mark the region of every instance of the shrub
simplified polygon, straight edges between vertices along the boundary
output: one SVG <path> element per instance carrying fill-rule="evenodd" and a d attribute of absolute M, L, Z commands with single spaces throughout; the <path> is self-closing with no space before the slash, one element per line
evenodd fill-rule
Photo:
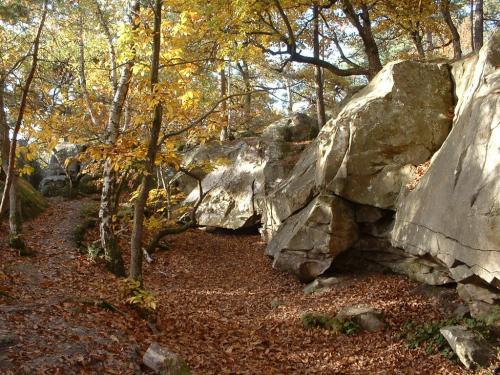
<path fill-rule="evenodd" d="M 157 307 L 157 303 L 155 294 L 151 291 L 147 290 L 142 287 L 141 282 L 135 280 L 129 279 L 124 279 L 123 284 L 122 294 L 126 303 L 134 307 L 138 310 L 140 314 L 146 317 L 151 317 Z"/>
<path fill-rule="evenodd" d="M 427 354 L 433 354 L 439 353 L 449 359 L 453 359 L 457 357 L 452 350 L 444 336 L 440 333 L 440 329 L 446 326 L 455 325 L 460 325 L 465 326 L 481 336 L 496 347 L 499 347 L 500 342 L 493 329 L 484 321 L 472 318 L 454 318 L 419 324 L 411 321 L 406 323 L 402 326 L 402 330 L 398 333 L 398 337 L 407 340 L 409 348 L 413 349 L 420 348 L 424 348 Z"/>

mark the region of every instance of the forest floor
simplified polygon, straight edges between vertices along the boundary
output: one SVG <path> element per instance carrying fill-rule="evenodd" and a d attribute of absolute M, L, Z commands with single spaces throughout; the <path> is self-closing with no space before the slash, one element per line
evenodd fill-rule
<path fill-rule="evenodd" d="M 445 317 L 440 308 L 443 295 L 428 292 L 418 284 L 398 275 L 368 273 L 339 275 L 344 280 L 325 292 L 305 295 L 302 285 L 289 276 L 272 269 L 270 260 L 264 255 L 264 245 L 258 235 L 213 234 L 194 230 L 169 238 L 169 250 L 154 255 L 154 262 L 144 264 L 145 287 L 156 292 L 158 305 L 155 325 L 149 324 L 132 308 L 125 304 L 119 292 L 122 282 L 108 273 L 102 264 L 90 262 L 72 243 L 72 233 L 80 218 L 81 200 L 52 199 L 50 208 L 38 218 L 25 225 L 25 239 L 30 249 L 37 253 L 31 257 L 20 257 L 5 245 L 5 226 L 0 228 L 0 326 L 0 374 L 120 374 L 149 373 L 141 365 L 141 357 L 151 342 L 156 341 L 185 358 L 195 374 L 468 374 L 459 365 L 439 355 L 427 355 L 423 349 L 411 349 L 397 334 L 406 321 L 426 322 Z M 385 331 L 348 336 L 317 329 L 305 330 L 299 317 L 306 311 L 334 313 L 342 307 L 355 304 L 368 304 L 384 311 L 388 327 Z M 105 301 L 117 307 L 119 312 L 102 308 L 98 301 Z M 272 300 L 281 300 L 282 305 L 272 308 Z M 449 290 L 445 297 L 452 300 L 457 296 Z"/>

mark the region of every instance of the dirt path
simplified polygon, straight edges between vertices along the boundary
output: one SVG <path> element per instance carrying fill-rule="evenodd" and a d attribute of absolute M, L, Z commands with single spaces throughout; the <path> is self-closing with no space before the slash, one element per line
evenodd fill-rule
<path fill-rule="evenodd" d="M 0 352 L 0 374 L 56 374 L 103 373 L 124 374 L 139 371 L 138 362 L 139 347 L 134 337 L 127 332 L 134 322 L 88 303 L 90 299 L 104 299 L 115 302 L 116 298 L 111 291 L 116 291 L 117 280 L 88 262 L 77 250 L 72 241 L 73 230 L 79 222 L 81 201 L 70 201 L 54 199 L 49 210 L 40 217 L 25 226 L 25 237 L 28 247 L 36 252 L 35 257 L 21 258 L 5 247 L 1 247 L 2 257 L 0 264 L 0 288 L 16 299 L 0 298 L 0 334 L 8 334 L 14 341 Z"/>
<path fill-rule="evenodd" d="M 154 263 L 145 265 L 145 285 L 157 292 L 159 336 L 154 336 L 147 324 L 122 303 L 119 295 L 120 281 L 108 274 L 101 265 L 91 264 L 86 257 L 77 252 L 71 240 L 71 234 L 79 219 L 80 201 L 53 200 L 49 210 L 27 226 L 26 238 L 29 246 L 38 253 L 34 258 L 20 258 L 0 242 L 0 289 L 17 299 L 0 297 L 0 335 L 11 335 L 14 341 L 0 349 L 0 374 L 58 373 L 63 374 L 127 374 L 140 373 L 140 356 L 154 339 L 183 356 L 196 374 L 460 374 L 468 373 L 455 364 L 437 355 L 429 356 L 420 350 L 410 350 L 405 343 L 396 337 L 397 329 L 407 320 L 428 321 L 442 317 L 437 298 L 419 293 L 419 285 L 400 276 L 376 274 L 342 275 L 343 281 L 325 293 L 305 295 L 300 284 L 290 277 L 276 272 L 263 254 L 263 245 L 257 235 L 222 235 L 193 231 L 171 238 L 169 251 L 156 254 Z M 306 311 L 336 312 L 339 308 L 353 304 L 369 304 L 384 311 L 389 327 L 385 332 L 359 334 L 354 336 L 336 335 L 320 330 L 304 330 L 299 316 Z M 118 306 L 127 315 L 123 315 L 81 302 L 89 299 L 103 299 Z M 272 307 L 273 301 L 282 303 L 279 307 Z"/>

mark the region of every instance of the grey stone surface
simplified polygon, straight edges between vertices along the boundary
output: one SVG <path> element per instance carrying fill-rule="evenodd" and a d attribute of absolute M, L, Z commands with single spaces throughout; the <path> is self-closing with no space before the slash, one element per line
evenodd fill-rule
<path fill-rule="evenodd" d="M 266 249 L 267 254 L 274 257 L 273 267 L 294 274 L 300 279 L 306 282 L 311 281 L 329 268 L 336 255 L 350 247 L 356 240 L 358 234 L 353 212 L 349 203 L 338 197 L 329 195 L 320 195 L 312 200 L 307 207 L 289 218 L 278 230 L 272 238 Z"/>
<path fill-rule="evenodd" d="M 211 146 L 211 151 L 199 152 L 195 155 L 189 155 L 185 162 L 188 163 L 198 159 L 205 160 L 215 159 L 212 155 L 225 155 L 227 162 L 220 165 L 203 177 L 202 186 L 206 195 L 198 210 L 197 220 L 200 225 L 231 229 L 237 229 L 255 225 L 260 222 L 266 195 L 283 180 L 293 167 L 297 159 L 296 155 L 303 150 L 307 142 L 294 142 L 310 139 L 316 126 L 315 121 L 304 115 L 296 114 L 290 118 L 286 118 L 270 125 L 266 134 L 260 138 L 250 138 L 221 144 L 222 152 Z M 185 202 L 194 202 L 198 197 L 198 188 L 193 188 Z"/>
<path fill-rule="evenodd" d="M 412 167 L 423 163 L 429 159 L 445 140 L 451 126 L 449 112 L 453 104 L 452 85 L 448 68 L 445 64 L 428 64 L 412 61 L 396 61 L 385 66 L 369 84 L 357 93 L 343 109 L 336 119 L 329 121 L 321 130 L 318 136 L 319 151 L 316 172 L 316 185 L 354 202 L 384 208 L 392 208 L 401 189 L 414 176 Z"/>
<path fill-rule="evenodd" d="M 374 308 L 367 306 L 349 306 L 341 309 L 338 313 L 336 317 L 339 321 L 351 320 L 357 323 L 363 330 L 371 332 L 382 330 L 386 327 L 386 325 L 383 319 L 383 314 L 378 310 Z"/>
<path fill-rule="evenodd" d="M 176 354 L 162 347 L 157 343 L 152 343 L 148 348 L 143 357 L 143 363 L 157 374 L 164 375 L 189 375 L 191 372 L 186 362 Z"/>
<path fill-rule="evenodd" d="M 440 331 L 447 341 L 452 349 L 457 355 L 459 359 L 466 368 L 470 369 L 474 369 L 480 366 L 487 366 L 493 358 L 494 353 L 491 347 L 480 337 L 465 327 L 461 326 L 448 326 L 441 329 Z"/>
<path fill-rule="evenodd" d="M 433 157 L 429 168 L 414 190 L 401 197 L 398 204 L 392 240 L 394 246 L 401 247 L 409 253 L 420 256 L 429 255 L 437 259 L 450 268 L 454 268 L 457 263 L 466 265 L 474 275 L 478 276 L 488 283 L 500 280 L 500 115 L 500 71 L 497 67 L 500 63 L 500 32 L 496 32 L 477 55 L 456 63 L 451 67 L 458 100 L 455 110 L 453 127 L 445 143 Z"/>

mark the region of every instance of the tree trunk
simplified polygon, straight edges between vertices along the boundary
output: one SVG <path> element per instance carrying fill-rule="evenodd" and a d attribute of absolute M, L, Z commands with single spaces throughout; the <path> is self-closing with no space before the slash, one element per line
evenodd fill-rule
<path fill-rule="evenodd" d="M 432 31 L 427 31 L 426 33 L 427 51 L 429 52 L 433 51 L 435 47 L 434 44 Z"/>
<path fill-rule="evenodd" d="M 14 176 L 14 178 L 10 188 L 9 195 L 9 230 L 11 236 L 19 236 L 22 231 L 22 222 L 20 202 L 17 192 L 17 176 Z"/>
<path fill-rule="evenodd" d="M 323 79 L 322 74 L 322 68 L 318 66 L 315 66 L 315 79 L 316 101 L 317 116 L 318 126 L 321 129 L 326 122 L 325 106 L 324 99 Z M 319 7 L 316 2 L 313 6 L 313 48 L 314 58 L 320 58 L 319 23 Z"/>
<path fill-rule="evenodd" d="M 108 267 L 111 272 L 118 276 L 125 276 L 125 271 L 122 257 L 115 237 L 113 225 L 114 207 L 114 188 L 116 184 L 116 174 L 113 168 L 112 160 L 109 157 L 105 162 L 103 170 L 103 186 L 102 190 L 99 214 L 100 222 L 100 241 L 108 263 Z M 134 63 L 133 58 L 126 62 L 122 70 L 121 76 L 116 89 L 114 95 L 110 110 L 106 132 L 106 144 L 112 146 L 116 143 L 120 121 L 123 110 L 124 103 L 126 99 L 132 74 L 132 70 Z M 132 3 L 130 12 L 128 15 L 128 22 L 136 29 L 135 19 L 140 7 L 140 1 L 136 0 Z"/>
<path fill-rule="evenodd" d="M 5 112 L 4 91 L 4 83 L 0 81 L 0 153 L 2 162 L 1 167 L 7 176 L 8 170 L 8 162 L 10 145 L 9 134 L 9 129 L 7 121 L 7 117 Z M 8 193 L 9 199 L 9 232 L 11 237 L 17 237 L 22 231 L 22 222 L 20 204 L 17 193 L 17 176 L 14 175 L 12 183 Z"/>
<path fill-rule="evenodd" d="M 42 32 L 46 18 L 48 7 L 48 0 L 45 0 L 43 7 L 43 11 L 41 19 L 33 45 L 32 64 L 22 91 L 22 94 L 17 119 L 14 127 L 12 139 L 10 143 L 8 158 L 8 167 L 6 173 L 6 178 L 3 195 L 0 204 L 0 215 L 6 207 L 7 198 L 16 177 L 15 174 L 16 149 L 17 145 L 17 138 L 23 119 L 30 87 L 36 71 L 38 62 L 38 58 L 39 46 Z"/>
<path fill-rule="evenodd" d="M 470 34 L 471 48 L 473 52 L 474 50 L 474 0 L 470 0 L 470 13 L 469 17 L 470 21 Z"/>
<path fill-rule="evenodd" d="M 244 103 L 243 107 L 245 128 L 248 130 L 250 127 L 251 117 L 251 113 L 252 95 L 250 92 L 252 88 L 251 85 L 249 69 L 248 64 L 243 60 L 242 64 L 238 64 L 242 77 L 247 94 L 245 94 L 244 99 Z"/>
<path fill-rule="evenodd" d="M 422 41 L 423 40 L 422 36 L 418 31 L 414 31 L 411 36 L 418 53 L 420 59 L 425 59 L 425 52 Z"/>
<path fill-rule="evenodd" d="M 291 79 L 287 77 L 285 80 L 286 84 L 287 94 L 287 109 L 288 115 L 292 115 L 293 113 L 293 103 L 294 105 L 293 96 Z"/>
<path fill-rule="evenodd" d="M 158 142 L 162 119 L 162 105 L 159 103 L 155 105 L 153 122 L 150 130 L 146 163 L 138 195 L 135 202 L 134 211 L 133 228 L 131 242 L 131 253 L 130 278 L 134 280 L 142 281 L 142 244 L 144 221 L 144 211 L 151 186 L 158 145 Z M 153 53 L 151 73 L 151 91 L 153 94 L 156 83 L 158 85 L 161 33 L 161 15 L 163 0 L 156 0 L 155 9 L 153 43 Z"/>
<path fill-rule="evenodd" d="M 483 44 L 483 24 L 484 19 L 483 4 L 483 0 L 475 0 L 475 12 L 474 35 L 474 50 L 478 50 L 482 48 Z"/>
<path fill-rule="evenodd" d="M 380 58 L 379 50 L 372 32 L 370 16 L 369 15 L 369 9 L 367 5 L 363 3 L 361 6 L 361 13 L 358 15 L 353 6 L 350 0 L 342 0 L 343 8 L 343 12 L 357 30 L 362 40 L 365 52 L 368 62 L 368 78 L 371 79 L 382 69 L 382 64 Z"/>
<path fill-rule="evenodd" d="M 452 37 L 452 41 L 454 52 L 454 59 L 459 59 L 462 57 L 462 53 L 460 40 L 460 36 L 456 27 L 453 22 L 450 12 L 449 6 L 450 4 L 450 0 L 440 0 L 440 9 L 444 19 L 451 33 Z"/>
<path fill-rule="evenodd" d="M 220 97 L 223 98 L 227 96 L 227 79 L 225 71 L 225 68 L 222 68 L 220 72 Z M 226 119 L 227 121 L 227 100 L 222 101 L 222 119 Z M 227 125 L 226 125 L 222 127 L 220 135 L 220 140 L 224 142 L 227 138 Z"/>

